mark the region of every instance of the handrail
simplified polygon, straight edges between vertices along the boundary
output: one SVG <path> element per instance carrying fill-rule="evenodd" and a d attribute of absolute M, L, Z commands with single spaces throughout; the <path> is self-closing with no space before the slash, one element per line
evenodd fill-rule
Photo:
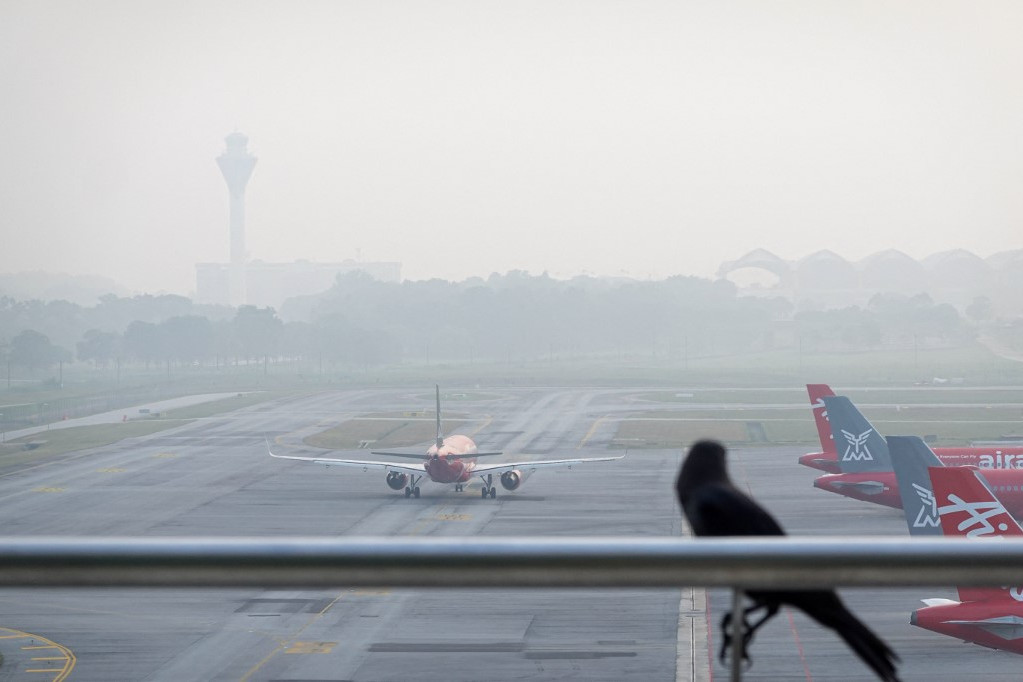
<path fill-rule="evenodd" d="M 400 537 L 320 537 L 130 538 L 0 537 L 0 586 L 45 587 L 67 586 L 150 587 L 164 586 L 267 587 L 401 587 L 606 588 L 691 586 L 794 589 L 836 587 L 988 585 L 1017 585 L 1023 578 L 1023 539 L 899 538 L 886 537 L 756 538 L 696 539 L 673 537 L 628 538 L 612 537 L 407 538 Z"/>

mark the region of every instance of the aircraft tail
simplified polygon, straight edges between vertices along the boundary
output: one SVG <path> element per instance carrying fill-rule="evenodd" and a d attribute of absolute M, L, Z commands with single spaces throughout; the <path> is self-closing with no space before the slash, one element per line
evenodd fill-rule
<path fill-rule="evenodd" d="M 828 384 L 807 384 L 806 386 L 823 454 L 836 454 L 835 443 L 828 418 L 828 412 L 822 398 L 826 396 L 832 398 L 835 394 Z"/>
<path fill-rule="evenodd" d="M 933 467 L 929 469 L 943 532 L 946 536 L 985 537 L 1023 537 L 1023 530 L 998 499 L 977 470 L 966 467 Z M 991 587 L 975 588 L 957 587 L 961 601 L 975 601 L 1006 597 L 1006 588 Z"/>
<path fill-rule="evenodd" d="M 441 411 L 440 402 L 439 385 L 435 385 L 436 395 L 436 446 L 439 450 L 443 445 L 443 434 L 441 422 Z"/>
<path fill-rule="evenodd" d="M 942 535 L 942 531 L 928 467 L 943 467 L 942 462 L 924 442 L 921 438 L 914 436 L 889 436 L 886 440 L 896 477 L 902 505 L 910 535 L 915 536 Z"/>
<path fill-rule="evenodd" d="M 884 439 L 847 397 L 843 396 L 822 397 L 827 410 L 829 423 L 836 447 L 839 468 L 844 473 L 857 473 L 883 471 L 892 471 L 892 465 L 887 444 Z"/>

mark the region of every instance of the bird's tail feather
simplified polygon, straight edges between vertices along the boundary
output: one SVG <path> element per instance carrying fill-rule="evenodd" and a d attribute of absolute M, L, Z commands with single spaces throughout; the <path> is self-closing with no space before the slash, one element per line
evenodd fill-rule
<path fill-rule="evenodd" d="M 899 658 L 891 648 L 848 610 L 843 609 L 825 614 L 813 614 L 821 624 L 836 631 L 855 653 L 885 682 L 898 682 L 895 665 Z"/>

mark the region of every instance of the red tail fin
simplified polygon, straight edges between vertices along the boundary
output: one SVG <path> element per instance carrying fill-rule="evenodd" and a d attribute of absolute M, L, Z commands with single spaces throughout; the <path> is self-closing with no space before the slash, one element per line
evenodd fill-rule
<path fill-rule="evenodd" d="M 806 387 L 820 441 L 822 452 L 828 454 L 835 454 L 836 450 L 825 406 L 821 398 L 835 395 L 831 388 L 826 384 L 807 384 Z"/>
<path fill-rule="evenodd" d="M 929 472 L 943 532 L 945 536 L 986 537 L 1023 537 L 1023 530 L 1006 510 L 975 469 L 964 467 L 929 467 Z M 980 588 L 958 587 L 960 601 L 977 601 L 1008 596 L 1007 589 L 994 587 Z M 1018 592 L 1020 588 L 1007 588 Z"/>

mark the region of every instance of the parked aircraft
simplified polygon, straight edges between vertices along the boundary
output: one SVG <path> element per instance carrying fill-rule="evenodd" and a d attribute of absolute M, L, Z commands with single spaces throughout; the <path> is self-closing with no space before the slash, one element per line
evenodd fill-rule
<path fill-rule="evenodd" d="M 893 437 L 888 441 L 900 488 L 903 492 L 907 523 L 911 535 L 929 535 L 937 532 L 949 536 L 984 537 L 1023 537 L 1023 530 L 1009 514 L 984 480 L 987 474 L 969 467 L 943 467 L 920 437 Z M 957 587 L 959 601 L 941 598 L 923 599 L 925 607 L 912 612 L 910 622 L 919 627 L 991 648 L 1023 655 L 1023 590 L 1019 587 Z"/>
<path fill-rule="evenodd" d="M 834 439 L 831 430 L 826 407 L 822 399 L 836 395 L 827 384 L 807 384 L 806 387 L 820 442 L 822 451 L 817 453 L 807 453 L 799 458 L 799 462 L 803 465 L 830 473 L 840 473 Z"/>
<path fill-rule="evenodd" d="M 441 423 L 439 385 L 436 389 L 436 440 L 425 452 L 371 451 L 371 454 L 422 460 L 418 462 L 403 462 L 343 459 L 324 457 L 310 457 L 273 454 L 267 438 L 267 448 L 271 457 L 337 466 L 354 467 L 365 469 L 376 468 L 387 470 L 385 482 L 394 491 L 404 490 L 405 497 L 421 497 L 419 483 L 425 476 L 435 483 L 454 484 L 456 491 L 463 491 L 465 484 L 477 475 L 483 481 L 482 498 L 496 498 L 497 492 L 492 476 L 498 472 L 501 486 L 510 491 L 516 490 L 536 468 L 560 466 L 570 467 L 574 464 L 620 460 L 625 456 L 508 462 L 497 464 L 479 465 L 476 458 L 501 455 L 503 452 L 480 452 L 472 439 L 459 433 L 444 438 Z"/>
<path fill-rule="evenodd" d="M 887 442 L 846 396 L 823 397 L 838 451 L 838 460 L 843 473 L 823 475 L 814 480 L 814 487 L 851 498 L 897 508 L 903 508 Z M 935 456 L 946 466 L 970 465 L 984 467 L 986 478 L 1000 495 L 1011 513 L 1023 517 L 1023 470 L 1014 468 L 1016 457 L 1004 449 L 993 450 L 989 448 L 954 448 L 941 450 L 945 454 Z M 1002 468 L 1007 464 L 1013 468 Z"/>
<path fill-rule="evenodd" d="M 821 453 L 810 453 L 799 457 L 799 462 L 803 465 L 830 473 L 839 473 L 844 470 L 838 458 L 829 420 L 829 414 L 823 398 L 836 396 L 828 384 L 806 384 L 807 389 L 822 449 Z M 947 466 L 972 465 L 984 468 L 1023 468 L 1023 447 L 1018 446 L 996 447 L 946 447 L 934 448 L 934 452 Z"/>

